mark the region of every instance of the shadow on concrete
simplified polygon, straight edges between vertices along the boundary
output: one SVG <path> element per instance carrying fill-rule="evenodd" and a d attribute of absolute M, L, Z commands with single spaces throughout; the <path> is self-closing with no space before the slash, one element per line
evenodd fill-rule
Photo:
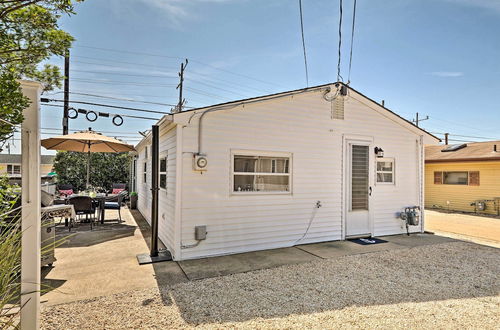
<path fill-rule="evenodd" d="M 53 266 L 46 266 L 41 268 L 41 293 L 40 291 L 41 297 L 42 296 L 51 291 L 56 290 L 63 285 L 66 281 L 67 280 L 57 279 L 48 279 L 46 278 L 47 276 L 53 268 Z"/>
<path fill-rule="evenodd" d="M 171 296 L 164 294 L 164 290 L 160 288 L 166 287 L 180 283 L 187 282 L 188 278 L 183 271 L 175 261 L 166 261 L 164 262 L 154 263 L 152 264 L 154 271 L 156 281 L 161 293 L 163 302 L 166 306 L 172 304 Z M 136 223 L 149 249 L 151 246 L 151 227 L 139 211 L 135 210 L 129 210 Z M 158 245 L 159 249 L 164 249 L 165 247 L 159 239 Z"/>
<path fill-rule="evenodd" d="M 102 224 L 95 225 L 91 231 L 89 224 L 79 224 L 69 232 L 68 227 L 56 227 L 56 241 L 60 242 L 57 247 L 60 248 L 85 247 L 102 243 L 108 241 L 122 238 L 135 235 L 134 234 L 136 227 L 132 225 L 128 225 L 124 223 L 106 222 Z"/>

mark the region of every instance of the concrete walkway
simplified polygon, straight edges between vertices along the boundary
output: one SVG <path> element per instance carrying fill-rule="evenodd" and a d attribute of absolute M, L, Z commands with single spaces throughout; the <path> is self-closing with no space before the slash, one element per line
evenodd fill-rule
<path fill-rule="evenodd" d="M 455 239 L 428 234 L 412 234 L 411 236 L 401 235 L 379 237 L 388 242 L 370 245 L 362 245 L 349 241 L 336 241 L 311 244 L 279 249 L 268 250 L 216 257 L 183 261 L 179 262 L 180 267 L 182 268 L 189 280 L 195 280 L 240 273 L 262 269 L 272 268 L 287 265 L 304 263 L 320 259 L 338 258 L 343 256 L 363 254 L 384 251 L 409 248 L 420 246 L 453 242 Z"/>
<path fill-rule="evenodd" d="M 125 221 L 119 224 L 115 221 L 106 221 L 104 225 L 97 224 L 91 232 L 88 224 L 79 224 L 70 234 L 65 227 L 57 227 L 57 239 L 65 238 L 66 242 L 56 249 L 55 253 L 57 260 L 51 268 L 46 267 L 42 269 L 42 284 L 47 292 L 43 293 L 41 299 L 42 303 L 46 305 L 52 305 L 139 289 L 143 289 L 156 287 L 163 282 L 178 282 L 188 280 L 175 262 L 164 263 L 161 270 L 157 270 L 151 265 L 145 265 L 139 266 L 136 259 L 137 254 L 148 252 L 147 236 L 149 227 L 144 220 L 138 224 L 128 209 L 122 209 L 122 219 Z M 106 219 L 113 219 L 117 217 L 116 211 L 106 211 Z M 147 228 L 144 236 L 141 227 Z"/>
<path fill-rule="evenodd" d="M 487 245 L 500 248 L 500 219 L 496 218 L 457 213 L 449 213 L 430 210 L 425 210 L 425 230 L 441 235 L 474 242 L 480 244 Z"/>

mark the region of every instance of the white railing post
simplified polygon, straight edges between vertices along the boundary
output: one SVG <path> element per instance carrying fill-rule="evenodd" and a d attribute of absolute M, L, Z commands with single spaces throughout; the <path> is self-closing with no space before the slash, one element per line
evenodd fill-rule
<path fill-rule="evenodd" d="M 42 86 L 39 82 L 21 81 L 23 94 L 29 98 L 31 102 L 30 106 L 23 111 L 24 119 L 21 128 L 21 146 L 22 162 L 21 166 L 22 184 L 22 227 L 21 282 L 21 329 L 26 330 L 38 329 L 40 324 L 40 282 L 41 234 L 40 211 L 41 206 L 40 199 L 41 182 L 40 173 L 40 116 L 39 111 Z"/>

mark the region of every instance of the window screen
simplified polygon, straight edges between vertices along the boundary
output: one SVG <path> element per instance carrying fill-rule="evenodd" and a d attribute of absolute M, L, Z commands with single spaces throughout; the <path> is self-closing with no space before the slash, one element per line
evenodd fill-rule
<path fill-rule="evenodd" d="M 290 192 L 290 158 L 288 157 L 249 156 L 245 155 L 235 155 L 233 166 L 233 192 Z"/>

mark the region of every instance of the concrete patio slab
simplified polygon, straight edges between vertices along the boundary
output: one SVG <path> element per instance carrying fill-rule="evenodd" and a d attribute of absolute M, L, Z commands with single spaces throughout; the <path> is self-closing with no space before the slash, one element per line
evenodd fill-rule
<path fill-rule="evenodd" d="M 349 255 L 360 254 L 404 248 L 403 246 L 389 242 L 370 245 L 362 245 L 347 241 L 332 241 L 330 242 L 319 243 L 297 246 L 298 248 L 312 254 L 324 259 L 335 258 Z"/>
<path fill-rule="evenodd" d="M 225 256 L 191 260 L 181 261 L 179 263 L 189 280 L 195 280 L 233 274 L 246 272 L 256 270 L 276 267 L 286 265 L 304 263 L 319 259 L 317 257 L 297 248 L 292 247 L 290 248 L 284 248 L 252 252 Z"/>
<path fill-rule="evenodd" d="M 57 239 L 66 237 L 66 241 L 56 249 L 55 253 L 57 260 L 52 267 L 43 267 L 42 272 L 42 284 L 47 292 L 42 293 L 41 301 L 46 305 L 52 305 L 129 291 L 157 287 L 161 285 L 168 285 L 187 281 L 186 277 L 176 262 L 161 263 L 161 267 L 156 265 L 138 265 L 136 257 L 137 253 L 148 253 L 149 234 L 149 228 L 142 217 L 134 217 L 126 208 L 122 210 L 123 223 L 107 222 L 103 225 L 97 224 L 91 232 L 87 224 L 80 224 L 69 233 L 66 227 L 56 228 Z M 116 216 L 116 211 L 110 211 L 105 214 L 111 218 Z"/>
<path fill-rule="evenodd" d="M 400 245 L 408 248 L 426 245 L 439 244 L 443 243 L 456 242 L 457 240 L 451 238 L 430 234 L 425 233 L 423 234 L 411 234 L 410 236 L 404 235 L 400 235 L 384 236 L 380 238 L 388 241 L 392 243 Z"/>

